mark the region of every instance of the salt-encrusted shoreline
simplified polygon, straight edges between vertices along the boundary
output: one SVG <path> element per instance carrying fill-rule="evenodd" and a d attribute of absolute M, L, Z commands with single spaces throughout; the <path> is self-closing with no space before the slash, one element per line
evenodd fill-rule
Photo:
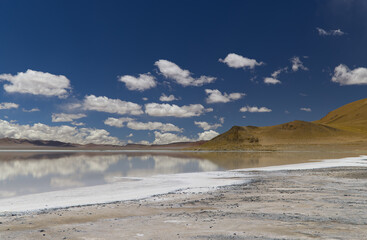
<path fill-rule="evenodd" d="M 0 217 L 0 239 L 137 239 L 363 239 L 367 234 L 367 217 L 365 213 L 367 206 L 367 172 L 365 167 L 347 167 L 313 169 L 309 170 L 253 171 L 245 173 L 253 180 L 246 183 L 218 188 L 214 191 L 188 193 L 184 192 L 175 192 L 138 200 L 44 211 L 37 214 L 26 214 Z"/>
<path fill-rule="evenodd" d="M 148 198 L 157 195 L 180 191 L 193 192 L 204 192 L 213 190 L 219 187 L 241 184 L 251 181 L 251 178 L 247 172 L 252 171 L 275 171 L 328 168 L 333 167 L 367 167 L 367 156 L 362 156 L 338 159 L 332 159 L 314 162 L 257 168 L 242 169 L 229 171 L 208 172 L 160 175 L 143 178 L 121 178 L 122 181 L 107 184 L 88 187 L 77 188 L 68 190 L 58 191 L 35 194 L 3 199 L 0 200 L 0 215 L 4 215 L 18 213 L 23 213 L 78 206 L 109 203 L 120 201 L 136 200 Z"/>

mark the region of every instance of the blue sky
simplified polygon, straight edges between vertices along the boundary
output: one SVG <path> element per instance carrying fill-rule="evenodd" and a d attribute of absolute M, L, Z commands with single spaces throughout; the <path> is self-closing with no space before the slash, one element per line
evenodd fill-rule
<path fill-rule="evenodd" d="M 367 3 L 361 0 L 297 1 L 88 1 L 5 0 L 0 2 L 0 137 L 58 140 L 85 143 L 109 143 L 118 144 L 130 142 L 168 143 L 174 141 L 190 141 L 210 138 L 229 129 L 233 125 L 251 125 L 262 126 L 278 124 L 298 119 L 310 121 L 318 119 L 339 106 L 366 97 L 367 71 Z"/>

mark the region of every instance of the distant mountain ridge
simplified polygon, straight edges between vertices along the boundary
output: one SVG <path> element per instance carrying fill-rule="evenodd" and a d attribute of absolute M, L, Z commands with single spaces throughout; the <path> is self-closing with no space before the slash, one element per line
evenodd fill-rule
<path fill-rule="evenodd" d="M 187 142 L 181 142 L 168 144 L 156 145 L 130 144 L 124 146 L 116 145 L 88 144 L 82 145 L 83 144 L 67 143 L 58 141 L 48 140 L 34 140 L 22 139 L 6 138 L 2 138 L 0 141 L 0 149 L 57 149 L 80 150 L 162 150 L 176 150 L 183 149 L 191 147 L 196 147 L 206 142 L 207 141 Z"/>
<path fill-rule="evenodd" d="M 326 116 L 319 120 L 311 122 L 297 120 L 279 125 L 262 127 L 248 126 L 243 127 L 239 126 L 234 126 L 228 131 L 199 146 L 196 150 L 281 150 L 302 149 L 308 147 L 317 147 L 329 145 L 337 146 L 341 145 L 367 146 L 367 99 L 363 99 L 348 104 L 328 113 Z"/>
<path fill-rule="evenodd" d="M 126 146 L 109 145 L 89 144 L 84 145 L 57 141 L 37 140 L 20 139 L 6 138 L 0 139 L 0 149 L 54 149 L 109 150 L 180 150 L 184 149 L 191 150 L 267 150 L 271 151 L 282 150 L 312 150 L 316 148 L 324 149 L 326 147 L 333 150 L 367 150 L 367 98 L 365 98 L 345 105 L 328 113 L 326 116 L 318 120 L 311 122 L 297 120 L 290 122 L 273 126 L 260 127 L 252 126 L 234 126 L 226 132 L 208 141 L 188 142 L 182 142 L 159 145 L 127 144 Z"/>

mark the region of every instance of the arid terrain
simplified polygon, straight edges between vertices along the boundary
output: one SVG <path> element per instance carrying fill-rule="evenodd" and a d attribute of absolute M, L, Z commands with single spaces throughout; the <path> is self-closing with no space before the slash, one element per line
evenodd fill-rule
<path fill-rule="evenodd" d="M 157 196 L 141 200 L 46 211 L 36 214 L 9 215 L 0 217 L 0 239 L 92 239 L 96 240 L 109 239 L 361 239 L 367 235 L 367 217 L 365 213 L 367 206 L 367 175 L 364 168 L 348 168 L 290 171 L 258 172 L 250 172 L 252 182 L 247 184 L 224 187 L 214 191 L 202 193 L 187 193 L 179 192 Z"/>
<path fill-rule="evenodd" d="M 330 112 L 326 116 L 319 120 L 311 122 L 301 121 L 297 120 L 279 125 L 262 127 L 250 126 L 240 127 L 242 126 L 234 126 L 228 131 L 193 149 L 200 150 L 264 150 L 273 151 L 282 150 L 295 151 L 293 150 L 310 151 L 318 150 L 325 151 L 362 150 L 367 148 L 367 99 L 363 99 L 350 103 Z"/>

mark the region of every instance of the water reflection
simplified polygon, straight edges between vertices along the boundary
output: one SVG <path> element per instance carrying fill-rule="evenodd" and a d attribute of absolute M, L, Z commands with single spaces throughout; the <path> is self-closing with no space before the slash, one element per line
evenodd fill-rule
<path fill-rule="evenodd" d="M 118 181 L 127 181 L 123 177 L 140 177 L 163 174 L 210 171 L 224 170 L 267 166 L 306 162 L 310 160 L 337 158 L 352 156 L 350 153 L 262 153 L 245 153 L 233 152 L 229 153 L 217 152 L 204 152 L 200 153 L 192 152 L 136 152 L 114 153 L 7 153 L 2 152 L 0 155 L 0 198 L 4 198 L 21 195 L 79 187 L 103 184 Z"/>

